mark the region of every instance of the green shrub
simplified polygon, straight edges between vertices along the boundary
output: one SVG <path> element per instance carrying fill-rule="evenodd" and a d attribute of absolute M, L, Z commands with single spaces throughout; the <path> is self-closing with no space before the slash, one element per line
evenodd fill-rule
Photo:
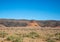
<path fill-rule="evenodd" d="M 56 33 L 55 35 L 56 39 L 55 37 L 56 40 L 60 40 L 60 33 Z"/>
<path fill-rule="evenodd" d="M 56 42 L 52 39 L 48 39 L 45 41 L 50 42 Z"/>
<path fill-rule="evenodd" d="M 55 33 L 55 36 L 60 35 L 60 33 Z"/>
<path fill-rule="evenodd" d="M 21 38 L 14 38 L 16 39 L 11 42 L 23 42 L 23 39 Z"/>
<path fill-rule="evenodd" d="M 7 39 L 8 40 L 10 41 L 11 39 L 11 41 L 15 39 L 15 37 L 13 36 L 8 36 Z"/>
<path fill-rule="evenodd" d="M 28 37 L 35 39 L 35 38 L 39 38 L 40 37 L 39 34 L 38 34 L 35 32 L 31 32 L 27 35 L 25 36 Z"/>
<path fill-rule="evenodd" d="M 13 36 L 8 36 L 7 39 L 8 41 L 17 42 L 23 42 L 23 38 L 22 37 L 18 37 L 17 35 L 17 37 Z"/>
<path fill-rule="evenodd" d="M 5 32 L 0 32 L 0 37 L 4 38 L 6 35 L 9 35 Z"/>

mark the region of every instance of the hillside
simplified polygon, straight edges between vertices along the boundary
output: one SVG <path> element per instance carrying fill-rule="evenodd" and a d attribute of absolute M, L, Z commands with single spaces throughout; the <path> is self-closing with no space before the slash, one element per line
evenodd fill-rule
<path fill-rule="evenodd" d="M 19 20 L 13 19 L 0 19 L 0 28 L 1 26 L 10 27 L 24 27 L 28 26 L 35 27 L 60 27 L 60 21 L 52 20 L 44 20 L 46 21 L 38 20 L 27 20 L 23 19 Z"/>

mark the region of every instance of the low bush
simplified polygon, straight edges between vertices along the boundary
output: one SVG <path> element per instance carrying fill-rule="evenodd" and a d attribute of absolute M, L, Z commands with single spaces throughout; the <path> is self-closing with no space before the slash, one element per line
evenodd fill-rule
<path fill-rule="evenodd" d="M 39 34 L 38 34 L 35 32 L 31 32 L 27 35 L 25 36 L 28 37 L 35 39 L 35 38 L 39 38 L 40 37 Z"/>
<path fill-rule="evenodd" d="M 45 41 L 50 42 L 56 42 L 52 39 L 49 38 Z"/>
<path fill-rule="evenodd" d="M 17 42 L 23 42 L 23 38 L 22 37 L 18 37 L 17 35 L 17 37 L 13 36 L 8 36 L 7 39 L 8 41 Z"/>
<path fill-rule="evenodd" d="M 9 35 L 5 32 L 0 32 L 0 37 L 4 38 L 6 35 Z"/>
<path fill-rule="evenodd" d="M 56 39 L 55 37 L 56 40 L 60 40 L 60 33 L 56 33 L 55 35 Z"/>

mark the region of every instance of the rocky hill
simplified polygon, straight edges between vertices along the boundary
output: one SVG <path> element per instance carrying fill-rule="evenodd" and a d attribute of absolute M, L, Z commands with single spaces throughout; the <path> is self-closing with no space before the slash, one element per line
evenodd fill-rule
<path fill-rule="evenodd" d="M 60 27 L 60 21 L 52 20 L 43 20 L 45 21 L 39 20 L 27 20 L 23 19 L 19 20 L 13 19 L 0 19 L 0 28 L 1 26 L 10 27 L 24 27 L 29 26 L 33 27 L 34 26 L 39 27 L 37 26 L 42 27 Z"/>

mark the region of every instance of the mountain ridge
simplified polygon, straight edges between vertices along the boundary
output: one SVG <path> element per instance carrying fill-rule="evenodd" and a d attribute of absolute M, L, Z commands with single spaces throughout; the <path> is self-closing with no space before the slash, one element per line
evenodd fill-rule
<path fill-rule="evenodd" d="M 6 27 L 25 27 L 29 25 L 32 27 L 33 27 L 32 24 L 36 27 L 37 27 L 37 23 L 40 27 L 60 27 L 60 21 L 58 20 L 34 20 L 22 19 L 0 19 L 0 25 L 2 25 Z"/>

